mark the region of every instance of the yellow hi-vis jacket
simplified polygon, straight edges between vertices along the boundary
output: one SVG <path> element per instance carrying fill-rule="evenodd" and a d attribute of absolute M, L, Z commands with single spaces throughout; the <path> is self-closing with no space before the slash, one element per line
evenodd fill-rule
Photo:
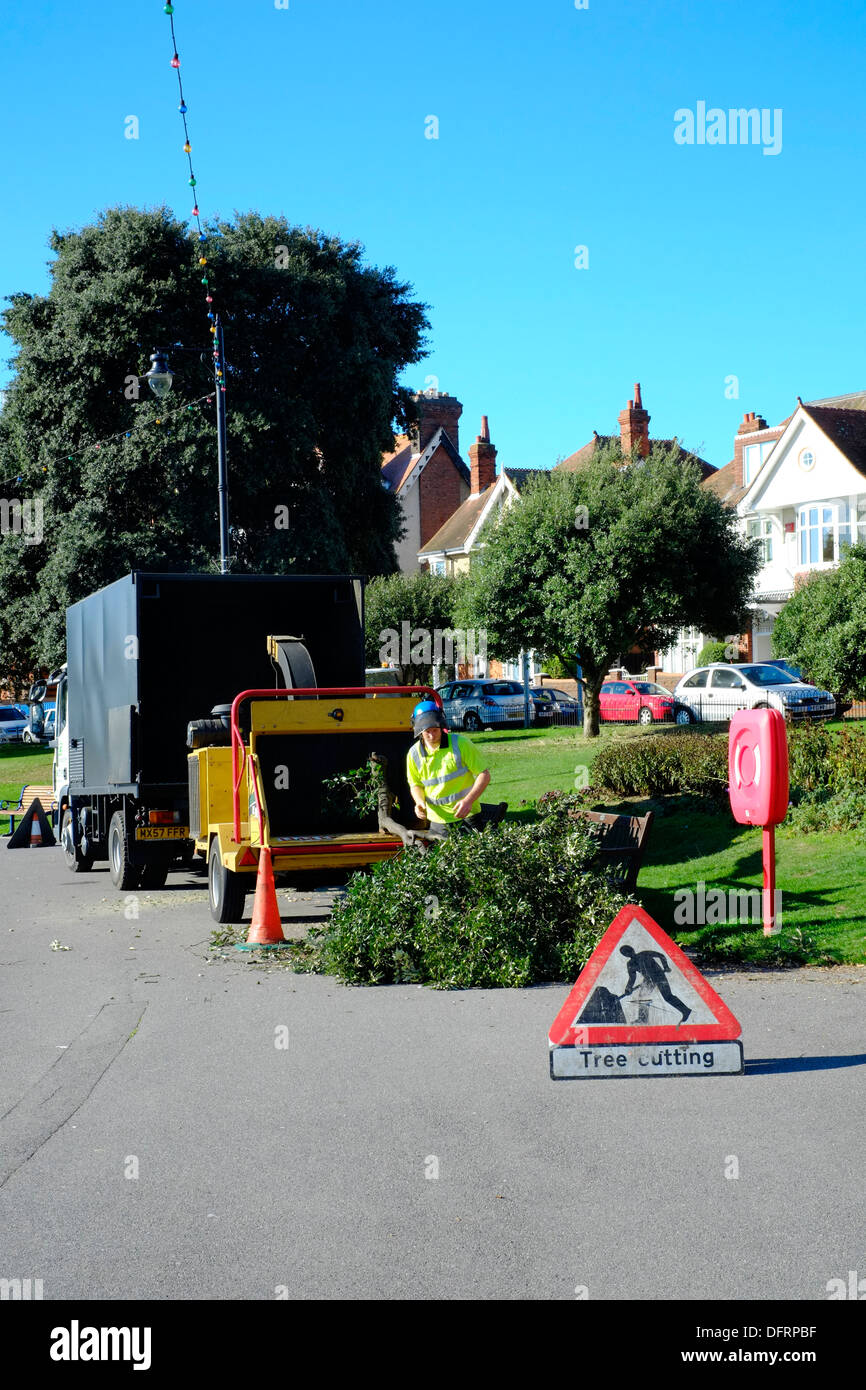
<path fill-rule="evenodd" d="M 455 821 L 454 807 L 470 791 L 477 777 L 484 769 L 478 752 L 470 742 L 453 733 L 444 733 L 439 749 L 426 755 L 421 738 L 413 744 L 407 756 L 406 773 L 410 786 L 420 786 L 424 790 L 428 819 L 433 822 L 444 823 Z M 477 801 L 470 810 L 468 819 L 481 811 Z"/>

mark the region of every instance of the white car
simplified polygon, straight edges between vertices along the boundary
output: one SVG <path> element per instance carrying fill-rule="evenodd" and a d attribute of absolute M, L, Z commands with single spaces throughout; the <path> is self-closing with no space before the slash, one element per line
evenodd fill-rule
<path fill-rule="evenodd" d="M 694 670 L 681 679 L 675 690 L 675 699 L 690 709 L 696 721 L 713 722 L 728 720 L 736 710 L 758 708 L 775 708 L 791 719 L 830 719 L 835 715 L 836 701 L 831 693 L 793 678 L 780 667 L 756 663 L 734 665 L 717 663 Z"/>
<path fill-rule="evenodd" d="M 29 719 L 14 706 L 2 705 L 0 709 L 0 732 L 3 736 L 2 742 L 21 740 L 25 729 L 29 727 Z"/>

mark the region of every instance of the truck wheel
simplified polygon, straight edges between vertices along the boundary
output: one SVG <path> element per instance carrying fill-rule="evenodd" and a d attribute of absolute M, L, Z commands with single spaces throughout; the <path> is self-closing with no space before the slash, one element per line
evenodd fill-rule
<path fill-rule="evenodd" d="M 140 888 L 145 889 L 159 889 L 165 886 L 168 873 L 168 863 L 153 862 L 145 865 L 141 870 L 140 877 Z"/>
<path fill-rule="evenodd" d="M 222 865 L 218 838 L 214 837 L 211 842 L 208 859 L 208 879 L 209 899 L 211 914 L 216 922 L 234 924 L 241 922 L 243 916 L 246 891 L 243 875 L 227 869 Z"/>
<path fill-rule="evenodd" d="M 61 833 L 60 837 L 66 866 L 73 873 L 89 872 L 93 867 L 94 857 L 92 851 L 85 855 L 73 842 L 73 819 L 71 810 L 67 808 L 63 813 L 61 824 Z"/>
<path fill-rule="evenodd" d="M 110 877 L 115 886 L 122 892 L 138 886 L 141 873 L 140 867 L 130 863 L 123 811 L 117 811 L 111 818 L 108 837 L 108 853 Z"/>

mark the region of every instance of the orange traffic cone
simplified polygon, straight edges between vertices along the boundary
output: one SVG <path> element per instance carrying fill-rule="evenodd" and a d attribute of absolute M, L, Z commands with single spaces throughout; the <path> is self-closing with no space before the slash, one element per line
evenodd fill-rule
<path fill-rule="evenodd" d="M 269 946 L 286 944 L 282 929 L 276 895 L 270 848 L 265 847 L 260 850 L 255 896 L 251 924 L 246 945 Z"/>
<path fill-rule="evenodd" d="M 38 815 L 34 814 L 31 824 L 30 847 L 42 847 L 42 836 L 40 823 Z"/>

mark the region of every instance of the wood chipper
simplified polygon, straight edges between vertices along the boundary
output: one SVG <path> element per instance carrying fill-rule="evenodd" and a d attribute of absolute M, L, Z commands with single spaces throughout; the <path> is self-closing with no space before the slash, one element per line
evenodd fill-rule
<path fill-rule="evenodd" d="M 285 683 L 284 688 L 243 690 L 229 706 L 216 706 L 210 719 L 192 721 L 187 729 L 190 832 L 197 853 L 207 858 L 211 914 L 218 923 L 238 923 L 243 917 L 245 893 L 254 887 L 261 851 L 269 849 L 275 874 L 330 868 L 357 869 L 399 853 L 417 832 L 414 807 L 405 776 L 405 759 L 412 742 L 411 713 L 423 697 L 442 703 L 427 686 L 317 687 L 311 659 L 303 643 L 291 637 L 268 637 L 270 659 Z M 323 789 L 329 780 L 367 765 L 372 758 L 379 768 L 383 797 L 359 829 L 336 826 Z"/>

